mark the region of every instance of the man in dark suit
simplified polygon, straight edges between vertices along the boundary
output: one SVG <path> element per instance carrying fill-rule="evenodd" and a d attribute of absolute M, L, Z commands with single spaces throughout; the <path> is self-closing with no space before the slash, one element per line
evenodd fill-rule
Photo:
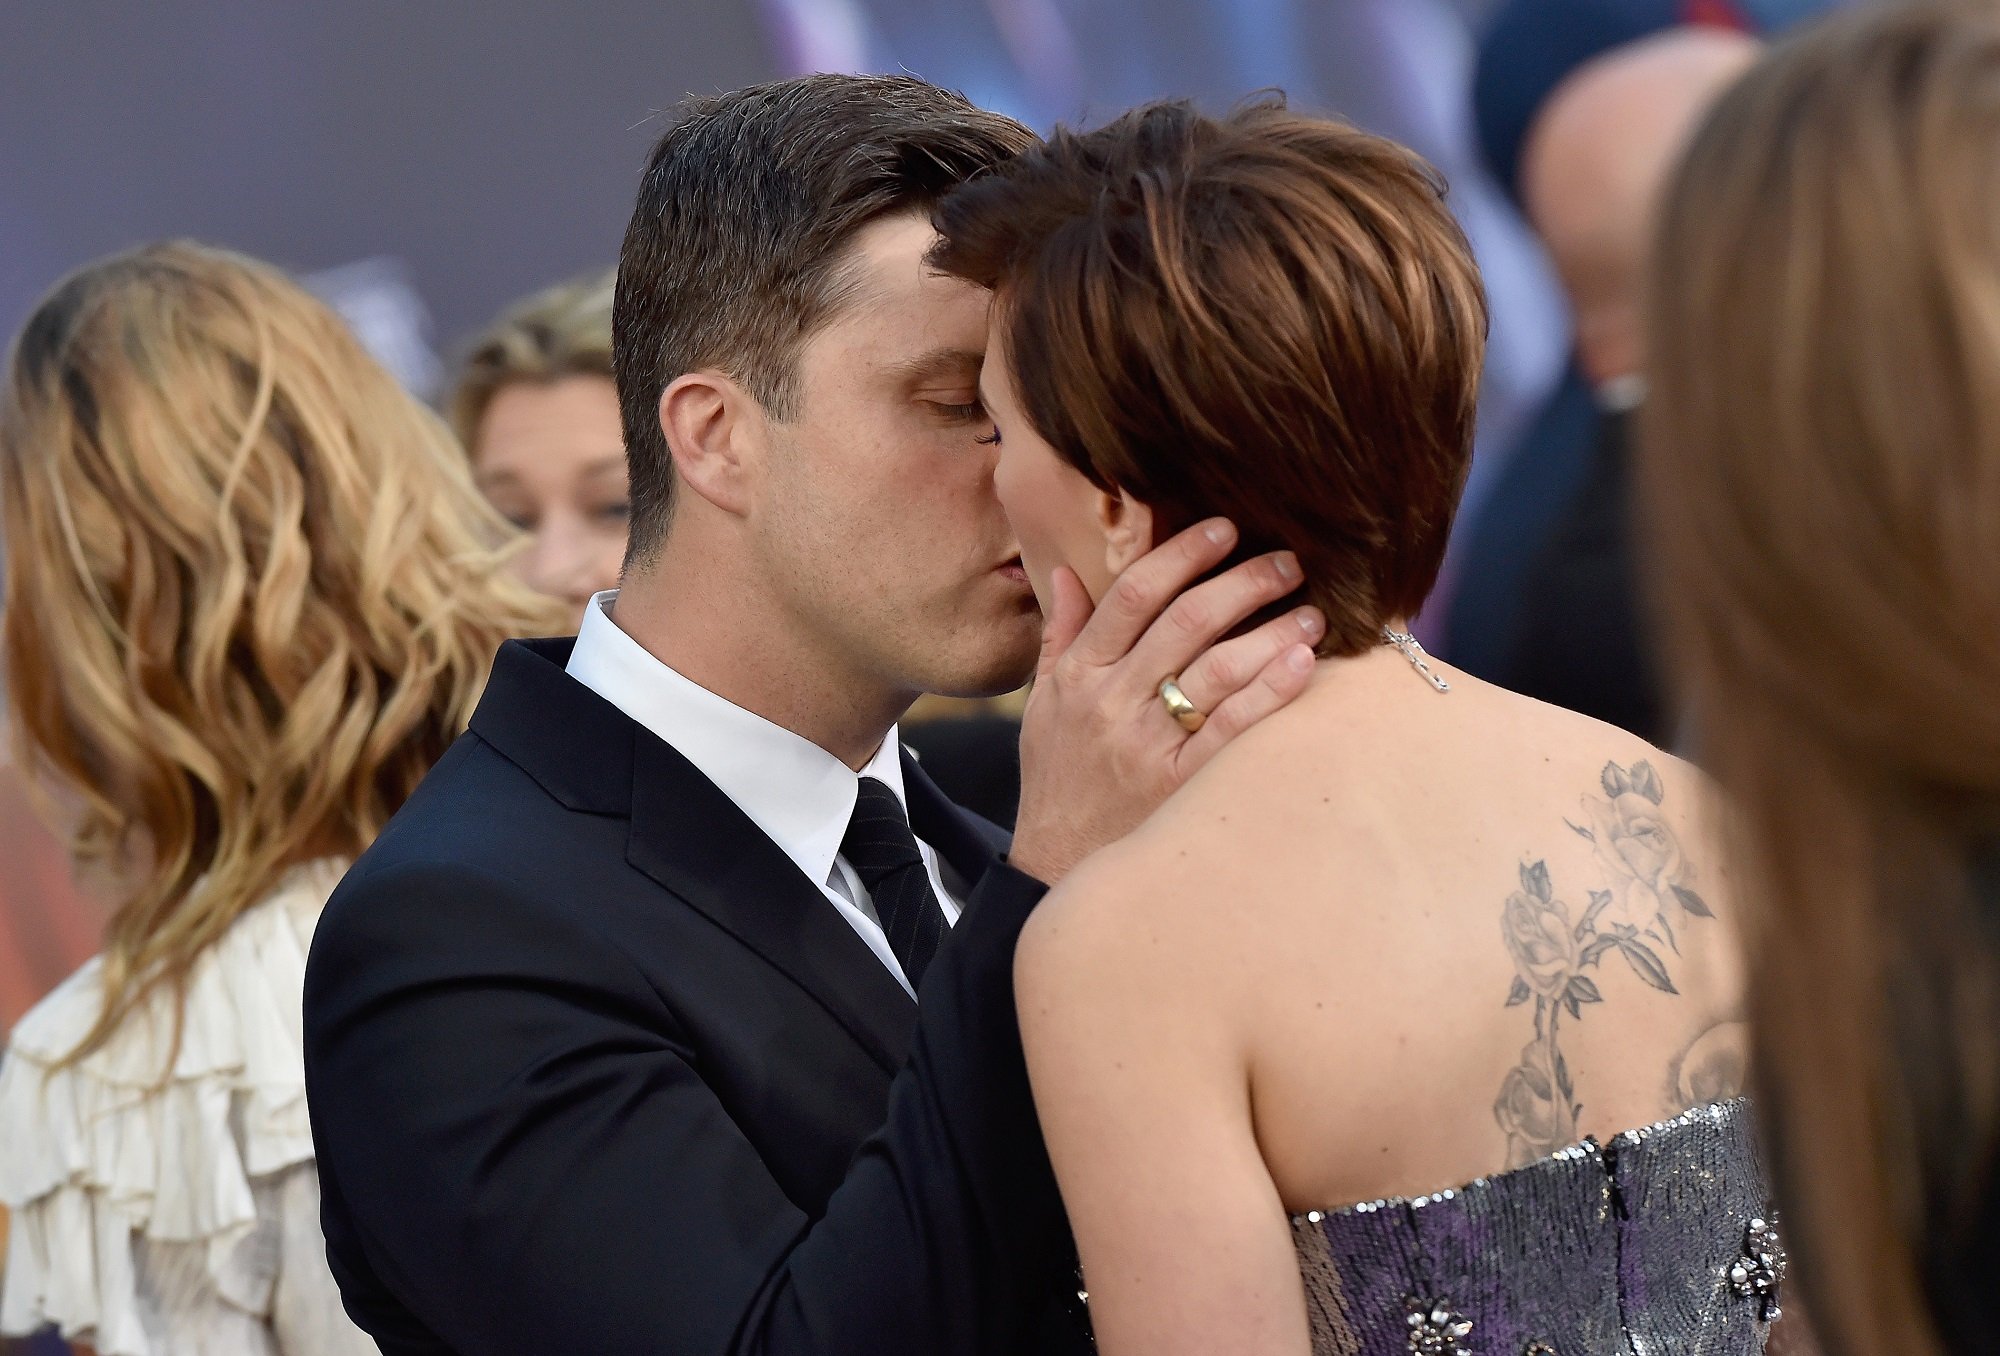
<path fill-rule="evenodd" d="M 1221 744 L 1303 687 L 1296 651 L 1318 634 L 1292 617 L 1218 640 L 1299 582 L 1295 560 L 1261 557 L 1216 574 L 1235 544 L 1226 525 L 1199 524 L 1134 565 L 1094 608 L 1065 574 L 1045 630 L 995 498 L 976 385 L 987 299 L 924 266 L 936 198 L 1030 142 L 1024 128 L 911 78 L 816 77 L 700 100 L 655 148 L 621 255 L 614 348 L 632 479 L 633 525 L 623 589 L 594 599 L 577 640 L 506 646 L 470 728 L 341 885 L 319 925 L 306 982 L 307 1069 L 330 1258 L 349 1310 L 389 1353 L 850 1353 L 886 1356 L 1083 1351 L 1071 1246 L 1033 1113 L 1012 1005 L 1013 942 L 1047 883 L 1132 826 Z M 1015 843 L 950 804 L 899 746 L 894 722 L 920 691 L 975 695 L 1013 689 L 1034 670 L 1038 685 L 1023 724 L 1023 799 Z M 1172 718 L 1156 694 L 1173 674 L 1207 722 Z"/>

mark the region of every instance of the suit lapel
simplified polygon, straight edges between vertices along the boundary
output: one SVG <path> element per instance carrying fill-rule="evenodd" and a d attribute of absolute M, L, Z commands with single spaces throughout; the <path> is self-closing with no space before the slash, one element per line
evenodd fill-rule
<path fill-rule="evenodd" d="M 902 753 L 905 798 L 913 832 L 936 850 L 951 875 L 957 875 L 968 894 L 1007 849 L 1009 841 L 1006 832 L 950 801 L 905 748 Z"/>
<path fill-rule="evenodd" d="M 628 812 L 631 783 L 631 733 L 637 726 L 622 711 L 564 672 L 573 644 L 572 639 L 506 641 L 497 653 L 491 675 L 470 723 L 470 730 L 534 779 L 544 790 L 567 808 L 587 813 L 623 816 Z"/>
<path fill-rule="evenodd" d="M 816 1000 L 893 1076 L 907 1059 L 914 1032 L 915 1006 L 907 993 L 828 900 L 818 884 L 811 881 L 721 791 L 665 742 L 633 725 L 632 827 L 626 854 L 631 864 L 698 910 L 789 977 Z"/>
<path fill-rule="evenodd" d="M 915 1007 L 907 993 L 814 883 L 717 788 L 675 750 L 563 671 L 571 641 L 510 642 L 502 647 L 471 729 L 537 780 L 551 795 L 575 811 L 631 817 L 626 856 L 631 865 L 696 909 L 785 974 L 824 1008 L 892 1076 L 906 1061 L 914 1032 Z M 905 750 L 903 757 L 905 795 L 914 832 L 934 848 L 969 893 L 1007 847 L 1006 833 L 950 802 Z"/>

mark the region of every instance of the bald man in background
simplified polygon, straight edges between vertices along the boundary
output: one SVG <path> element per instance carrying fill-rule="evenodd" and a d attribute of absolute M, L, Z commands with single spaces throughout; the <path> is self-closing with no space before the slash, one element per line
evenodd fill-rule
<path fill-rule="evenodd" d="M 1662 193 L 1683 147 L 1715 100 L 1760 55 L 1760 42 L 1737 31 L 1681 26 L 1617 48 L 1580 67 L 1550 94 L 1531 125 L 1522 150 L 1520 190 L 1531 223 L 1549 250 L 1573 310 L 1577 356 L 1595 394 L 1599 423 L 1590 467 L 1581 489 L 1524 575 L 1520 619 L 1512 652 L 1492 677 L 1506 687 L 1610 722 L 1658 744 L 1672 744 L 1674 733 L 1644 632 L 1628 514 L 1630 417 L 1644 398 L 1644 291 L 1653 226 Z"/>

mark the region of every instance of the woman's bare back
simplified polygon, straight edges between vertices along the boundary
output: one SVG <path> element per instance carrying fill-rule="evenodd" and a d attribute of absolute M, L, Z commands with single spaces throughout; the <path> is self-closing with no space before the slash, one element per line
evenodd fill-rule
<path fill-rule="evenodd" d="M 1258 1142 L 1284 1202 L 1295 1211 L 1449 1187 L 1739 1093 L 1742 1083 L 1741 974 L 1730 887 L 1708 825 L 1709 798 L 1698 772 L 1621 731 L 1455 674 L 1450 693 L 1434 693 L 1390 651 L 1335 666 L 1318 688 L 1228 752 L 1171 807 L 1153 829 L 1191 849 L 1176 865 L 1185 878 L 1215 882 L 1217 912 L 1185 939 L 1214 960 L 1216 987 L 1206 998 L 1242 1034 Z M 1222 919 L 1236 936 L 1219 946 L 1212 931 Z"/>
<path fill-rule="evenodd" d="M 1697 1333 L 1710 1351 L 1761 1351 L 1781 1263 L 1767 1251 L 1769 1196 L 1743 1103 L 1678 1114 L 1738 1093 L 1744 1049 L 1734 900 L 1708 828 L 1709 797 L 1695 771 L 1624 733 L 1444 670 L 1452 690 L 1438 693 L 1392 650 L 1324 663 L 1305 695 L 1232 743 L 1138 832 L 1085 864 L 1051 895 L 1025 929 L 1016 962 L 1017 1003 L 1038 1110 L 1102 1319 L 1132 1349 L 1257 1351 L 1455 1349 L 1476 1329 L 1475 1350 L 1680 1350 Z"/>

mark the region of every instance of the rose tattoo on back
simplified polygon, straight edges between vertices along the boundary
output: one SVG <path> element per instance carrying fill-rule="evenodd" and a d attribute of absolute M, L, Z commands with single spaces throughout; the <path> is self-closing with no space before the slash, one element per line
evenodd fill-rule
<path fill-rule="evenodd" d="M 1679 954 L 1677 931 L 1692 919 L 1714 918 L 1709 906 L 1692 887 L 1693 873 L 1660 810 L 1665 791 L 1657 772 L 1644 760 L 1628 766 L 1607 762 L 1600 776 L 1601 794 L 1583 798 L 1584 823 L 1564 822 L 1590 844 L 1607 873 L 1610 889 L 1590 889 L 1580 909 L 1559 894 L 1545 859 L 1523 864 L 1503 911 L 1502 936 L 1516 967 L 1506 1006 L 1534 1005 L 1534 1033 L 1515 1068 L 1508 1072 L 1493 1108 L 1508 1143 L 1508 1167 L 1520 1167 L 1577 1140 L 1582 1107 L 1559 1041 L 1564 1018 L 1579 1022 L 1586 1006 L 1604 1001 L 1592 973 L 1614 952 L 1643 982 L 1666 994 L 1676 994 L 1670 961 Z"/>

